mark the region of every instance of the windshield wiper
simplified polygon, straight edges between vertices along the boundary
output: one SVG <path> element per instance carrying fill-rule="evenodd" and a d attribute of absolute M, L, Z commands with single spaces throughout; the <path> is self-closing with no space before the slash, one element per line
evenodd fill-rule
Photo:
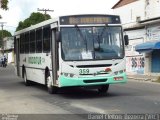
<path fill-rule="evenodd" d="M 102 37 L 107 27 L 107 25 L 106 23 L 101 33 L 100 32 L 100 36 L 98 33 L 97 39 L 96 39 L 98 43 L 98 48 L 95 48 L 95 51 L 100 51 L 101 50 L 100 47 L 101 49 L 100 44 L 100 40 Z"/>
<path fill-rule="evenodd" d="M 84 37 L 82 32 L 78 26 L 76 24 L 75 27 L 79 33 L 84 42 L 84 43 L 86 47 L 86 51 L 88 51 L 87 42 L 86 37 Z"/>

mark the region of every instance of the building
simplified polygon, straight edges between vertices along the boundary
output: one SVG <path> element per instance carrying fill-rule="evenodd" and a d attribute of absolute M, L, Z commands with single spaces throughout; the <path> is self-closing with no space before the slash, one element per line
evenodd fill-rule
<path fill-rule="evenodd" d="M 6 37 L 3 39 L 3 43 L 4 55 L 6 55 L 8 62 L 9 63 L 13 63 L 14 61 L 14 37 Z"/>
<path fill-rule="evenodd" d="M 120 15 L 121 17 L 122 22 L 124 30 L 124 34 L 130 35 L 129 36 L 129 46 L 126 46 L 126 48 L 127 72 L 130 74 L 138 74 L 155 75 L 159 75 L 160 73 L 160 22 L 160 0 L 119 0 L 112 8 L 116 14 Z"/>

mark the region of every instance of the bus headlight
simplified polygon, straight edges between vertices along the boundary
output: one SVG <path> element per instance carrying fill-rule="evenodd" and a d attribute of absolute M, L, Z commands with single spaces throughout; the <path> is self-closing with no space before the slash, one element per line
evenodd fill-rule
<path fill-rule="evenodd" d="M 122 73 L 126 71 L 125 68 L 124 70 L 116 71 L 115 70 L 114 75 L 122 74 Z"/>
<path fill-rule="evenodd" d="M 76 77 L 76 75 L 72 73 L 63 73 L 60 75 L 64 75 L 66 77 L 72 77 L 70 78 Z"/>
<path fill-rule="evenodd" d="M 118 75 L 118 71 L 116 71 L 115 70 L 114 75 Z"/>
<path fill-rule="evenodd" d="M 66 73 L 62 74 L 66 77 L 68 77 L 68 73 Z"/>

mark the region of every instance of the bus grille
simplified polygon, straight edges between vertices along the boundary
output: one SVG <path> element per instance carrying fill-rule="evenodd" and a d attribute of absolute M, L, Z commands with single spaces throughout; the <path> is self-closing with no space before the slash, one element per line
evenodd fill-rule
<path fill-rule="evenodd" d="M 99 65 L 78 65 L 75 67 L 80 68 L 89 68 L 102 67 L 109 67 L 113 65 L 111 64 L 99 64 L 101 65 L 97 64 Z"/>
<path fill-rule="evenodd" d="M 101 79 L 97 80 L 83 80 L 84 83 L 93 83 L 102 82 L 106 82 L 108 80 L 106 79 Z"/>

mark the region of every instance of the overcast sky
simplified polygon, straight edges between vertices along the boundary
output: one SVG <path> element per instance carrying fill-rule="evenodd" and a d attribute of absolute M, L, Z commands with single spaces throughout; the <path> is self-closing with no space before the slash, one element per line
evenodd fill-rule
<path fill-rule="evenodd" d="M 8 11 L 4 11 L 0 10 L 0 14 L 4 18 L 0 19 L 0 22 L 6 22 L 4 29 L 8 30 L 9 31 L 13 34 L 20 20 L 21 21 L 22 21 L 28 17 L 33 12 L 37 12 L 37 8 L 44 9 L 42 8 L 54 10 L 54 12 L 48 12 L 48 15 L 49 13 L 51 17 L 62 16 L 60 15 L 86 14 L 113 14 L 112 6 L 118 2 L 120 0 L 9 0 L 9 6 L 8 4 L 9 9 Z"/>

